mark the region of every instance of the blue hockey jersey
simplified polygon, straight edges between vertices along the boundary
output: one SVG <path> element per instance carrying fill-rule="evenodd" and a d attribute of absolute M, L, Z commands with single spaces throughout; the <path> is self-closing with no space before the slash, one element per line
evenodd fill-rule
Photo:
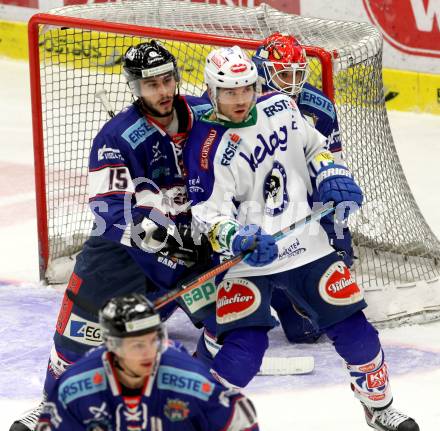
<path fill-rule="evenodd" d="M 178 133 L 170 137 L 164 129 L 151 118 L 143 114 L 137 103 L 132 104 L 106 123 L 94 139 L 90 154 L 88 183 L 90 207 L 95 217 L 95 223 L 91 236 L 100 236 L 127 246 L 128 252 L 156 285 L 165 288 L 169 287 L 184 270 L 184 262 L 161 257 L 133 245 L 140 245 L 142 230 L 135 232 L 135 227 L 146 217 L 165 227 L 172 223 L 178 226 L 189 225 L 190 213 L 184 177 L 183 164 L 181 154 L 189 132 L 196 118 L 211 107 L 203 98 L 176 96 L 175 108 L 179 122 Z"/>
<path fill-rule="evenodd" d="M 303 116 L 321 133 L 327 138 L 327 148 L 332 154 L 337 164 L 346 165 L 344 158 L 340 132 L 335 107 L 329 98 L 323 94 L 320 90 L 306 82 L 303 88 L 297 99 L 297 104 Z M 346 264 L 351 267 L 353 254 L 352 241 L 352 237 L 348 228 L 344 228 L 343 235 L 337 235 L 332 217 L 326 217 L 321 220 L 321 224 L 328 236 L 331 244 L 336 250 L 344 252 L 343 257 Z M 311 203 L 319 200 L 314 180 L 312 178 L 313 192 L 309 199 Z"/>
<path fill-rule="evenodd" d="M 174 347 L 168 347 L 159 357 L 159 365 L 147 381 L 138 395 L 124 395 L 113 364 L 113 356 L 102 346 L 94 350 L 71 367 L 60 377 L 55 388 L 48 396 L 48 400 L 40 417 L 37 431 L 142 431 L 215 431 L 219 430 L 230 431 L 259 430 L 254 409 L 251 402 L 239 392 L 227 389 L 217 382 L 202 364 L 184 352 Z"/>
<path fill-rule="evenodd" d="M 329 98 L 323 94 L 320 90 L 308 83 L 305 83 L 296 101 L 299 109 L 304 117 L 313 124 L 317 130 L 327 138 L 328 151 L 332 152 L 336 163 L 341 164 L 343 159 L 342 148 L 340 133 L 335 107 Z"/>

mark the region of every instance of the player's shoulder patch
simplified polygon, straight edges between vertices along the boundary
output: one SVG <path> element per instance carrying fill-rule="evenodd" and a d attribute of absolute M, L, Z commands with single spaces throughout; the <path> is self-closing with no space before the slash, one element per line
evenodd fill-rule
<path fill-rule="evenodd" d="M 148 123 L 144 116 L 131 123 L 121 134 L 121 137 L 134 149 L 144 142 L 152 135 L 158 131 L 154 126 Z"/>
<path fill-rule="evenodd" d="M 77 399 L 99 392 L 106 390 L 108 385 L 106 375 L 103 367 L 97 367 L 80 373 L 71 375 L 61 382 L 58 392 L 58 398 L 64 407 L 69 403 Z"/>
<path fill-rule="evenodd" d="M 209 100 L 209 98 L 192 96 L 184 96 L 184 98 L 192 111 L 193 111 L 196 120 L 200 119 L 201 117 L 212 109 L 212 106 Z"/>
<path fill-rule="evenodd" d="M 320 90 L 310 85 L 304 85 L 302 90 L 297 101 L 299 108 L 304 105 L 326 114 L 334 120 L 336 114 L 334 106 L 330 99 L 325 96 Z"/>
<path fill-rule="evenodd" d="M 215 387 L 215 383 L 211 381 L 208 377 L 199 372 L 197 365 L 193 360 L 194 370 L 187 369 L 189 364 L 187 363 L 185 368 L 168 365 L 161 365 L 159 368 L 157 378 L 157 385 L 159 389 L 179 393 L 198 398 L 204 401 L 208 400 L 213 392 Z"/>
<path fill-rule="evenodd" d="M 193 126 L 192 135 L 199 144 L 198 151 L 198 155 L 194 152 L 194 156 L 198 157 L 200 168 L 204 171 L 209 171 L 212 161 L 217 150 L 218 145 L 227 129 L 223 126 L 224 125 L 206 122 L 199 122 L 195 128 Z"/>

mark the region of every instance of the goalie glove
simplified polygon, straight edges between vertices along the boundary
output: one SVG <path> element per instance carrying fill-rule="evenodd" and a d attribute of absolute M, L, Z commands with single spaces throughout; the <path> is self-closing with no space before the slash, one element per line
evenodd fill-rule
<path fill-rule="evenodd" d="M 348 169 L 344 166 L 336 164 L 331 164 L 322 168 L 318 173 L 316 179 L 316 185 L 320 202 L 324 204 L 328 202 L 333 201 L 336 207 L 335 216 L 336 219 L 342 221 L 346 219 L 348 215 L 361 207 L 363 200 L 363 195 L 362 191 L 353 178 Z"/>

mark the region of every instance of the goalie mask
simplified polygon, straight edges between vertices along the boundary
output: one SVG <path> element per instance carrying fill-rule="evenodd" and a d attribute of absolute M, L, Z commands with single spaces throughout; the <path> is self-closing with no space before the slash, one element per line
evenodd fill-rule
<path fill-rule="evenodd" d="M 259 47 L 252 59 L 256 65 L 264 92 L 272 90 L 279 91 L 291 97 L 296 96 L 300 93 L 304 84 L 308 80 L 309 71 L 308 62 L 304 48 L 298 42 L 293 36 L 285 35 L 277 32 L 264 40 L 263 45 Z"/>
<path fill-rule="evenodd" d="M 226 89 L 233 93 L 235 89 L 252 86 L 251 91 L 246 92 L 241 100 L 250 105 L 249 112 L 255 104 L 258 95 L 257 82 L 258 76 L 255 64 L 250 59 L 246 53 L 239 46 L 234 46 L 229 48 L 222 48 L 211 51 L 206 60 L 204 75 L 205 83 L 208 88 L 208 92 L 214 111 L 219 119 L 230 121 L 230 118 L 221 113 L 219 107 L 219 99 L 220 93 L 224 94 L 225 99 L 221 103 L 233 103 L 228 97 L 227 91 L 220 92 L 220 89 Z"/>
<path fill-rule="evenodd" d="M 140 84 L 140 80 L 167 74 L 173 74 L 177 84 L 180 78 L 175 57 L 166 49 L 155 40 L 149 42 L 145 42 L 129 48 L 126 52 L 123 58 L 123 70 L 132 94 L 136 97 L 141 97 Z"/>
<path fill-rule="evenodd" d="M 127 296 L 117 297 L 112 299 L 107 302 L 99 312 L 99 318 L 102 334 L 102 338 L 108 350 L 123 358 L 130 358 L 134 359 L 141 358 L 149 348 L 157 352 L 163 351 L 166 347 L 167 335 L 165 327 L 160 319 L 159 313 L 156 312 L 152 303 L 142 295 L 138 294 L 132 294 Z M 146 346 L 144 340 L 140 339 L 140 336 L 156 332 L 157 336 L 154 340 L 155 345 L 153 349 L 149 346 Z M 128 343 L 123 341 L 137 336 L 135 343 Z"/>

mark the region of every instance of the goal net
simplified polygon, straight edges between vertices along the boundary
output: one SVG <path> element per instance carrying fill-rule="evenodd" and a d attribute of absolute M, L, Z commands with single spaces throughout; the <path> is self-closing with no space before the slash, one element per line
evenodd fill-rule
<path fill-rule="evenodd" d="M 92 140 L 108 118 L 95 94 L 103 86 L 116 113 L 131 102 L 132 98 L 121 72 L 121 57 L 129 46 L 153 38 L 161 41 L 176 57 L 182 75 L 181 93 L 199 95 L 203 90 L 203 70 L 205 57 L 213 47 L 239 45 L 252 54 L 263 38 L 276 31 L 292 34 L 306 47 L 311 66 L 310 83 L 322 89 L 336 104 L 346 161 L 366 195 L 363 209 L 350 218 L 350 227 L 354 237 L 356 260 L 354 270 L 357 281 L 364 287 L 369 305 L 367 315 L 377 324 L 393 325 L 405 321 L 425 321 L 440 317 L 440 244 L 423 217 L 408 186 L 393 141 L 386 112 L 382 78 L 382 40 L 379 32 L 367 23 L 329 21 L 286 14 L 264 5 L 256 8 L 247 8 L 167 0 L 138 0 L 65 7 L 34 16 L 29 23 L 31 79 L 41 276 L 51 282 L 65 282 L 71 271 L 74 258 L 90 232 L 93 218 L 88 206 L 87 185 L 88 155 Z"/>

